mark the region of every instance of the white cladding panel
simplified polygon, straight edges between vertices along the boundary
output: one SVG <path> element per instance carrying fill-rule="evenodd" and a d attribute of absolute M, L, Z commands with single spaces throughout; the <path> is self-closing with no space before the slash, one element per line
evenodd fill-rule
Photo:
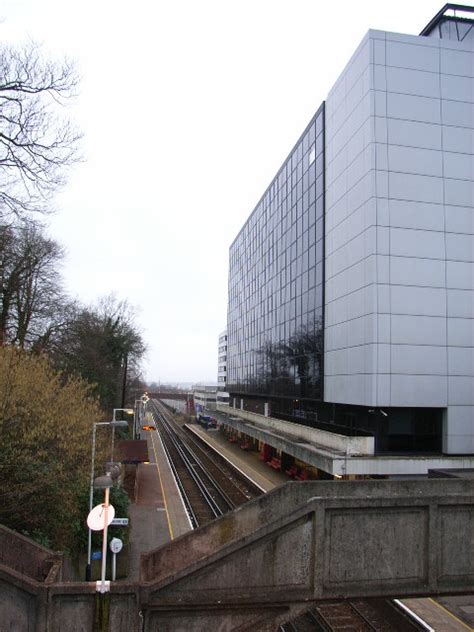
<path fill-rule="evenodd" d="M 374 406 L 422 406 L 447 408 L 443 448 L 450 453 L 474 451 L 474 69 L 472 42 L 459 42 L 373 31 L 368 32 L 326 100 L 326 236 L 325 401 Z"/>

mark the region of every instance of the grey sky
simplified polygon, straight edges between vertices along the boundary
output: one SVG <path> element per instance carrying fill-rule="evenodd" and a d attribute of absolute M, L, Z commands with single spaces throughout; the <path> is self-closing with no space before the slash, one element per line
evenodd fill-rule
<path fill-rule="evenodd" d="M 56 197 L 57 214 L 50 221 L 52 235 L 68 248 L 64 269 L 67 291 L 87 303 L 113 291 L 139 308 L 139 319 L 149 351 L 144 369 L 147 379 L 166 381 L 216 381 L 217 337 L 226 322 L 228 247 L 369 27 L 417 35 L 444 3 L 428 0 L 390 2 L 366 0 L 323 3 L 316 0 L 218 0 L 120 1 L 8 0 L 0 6 L 2 38 L 19 44 L 29 38 L 43 43 L 47 55 L 75 59 L 82 78 L 79 96 L 69 112 L 84 133 L 83 151 L 86 161 L 72 170 L 67 187 Z"/>

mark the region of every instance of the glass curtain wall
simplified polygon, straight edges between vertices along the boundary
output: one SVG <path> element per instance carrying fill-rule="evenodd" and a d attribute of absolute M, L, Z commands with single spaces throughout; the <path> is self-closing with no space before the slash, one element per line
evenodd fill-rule
<path fill-rule="evenodd" d="M 230 248 L 227 369 L 228 391 L 235 394 L 265 395 L 323 400 L 324 222 L 324 102 L 313 118 L 245 224 Z"/>

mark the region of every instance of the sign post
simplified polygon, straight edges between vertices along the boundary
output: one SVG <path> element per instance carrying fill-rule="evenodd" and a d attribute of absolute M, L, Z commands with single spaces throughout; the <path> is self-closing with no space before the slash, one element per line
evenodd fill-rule
<path fill-rule="evenodd" d="M 88 515 L 87 522 L 89 529 L 96 531 L 103 530 L 103 537 L 101 561 L 102 561 L 101 576 L 101 581 L 96 581 L 96 590 L 101 593 L 106 593 L 109 589 L 109 582 L 105 581 L 107 546 L 107 530 L 115 515 L 115 510 L 113 506 L 109 504 L 109 489 L 108 486 L 105 490 L 105 501 L 104 503 L 93 508 Z"/>
<path fill-rule="evenodd" d="M 116 577 L 116 555 L 122 550 L 123 544 L 122 540 L 118 538 L 113 538 L 110 542 L 109 546 L 111 551 L 113 555 L 112 562 L 112 581 L 115 581 Z"/>

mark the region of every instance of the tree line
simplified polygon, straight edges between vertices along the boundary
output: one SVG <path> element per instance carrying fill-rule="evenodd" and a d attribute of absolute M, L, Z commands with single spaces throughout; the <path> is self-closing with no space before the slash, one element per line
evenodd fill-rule
<path fill-rule="evenodd" d="M 124 407 L 127 385 L 140 383 L 140 361 L 145 351 L 145 345 L 135 321 L 135 309 L 125 300 L 120 300 L 111 294 L 92 305 L 85 305 L 65 292 L 60 270 L 64 248 L 48 236 L 43 218 L 54 209 L 54 194 L 66 182 L 68 169 L 80 160 L 80 133 L 64 115 L 64 105 L 77 94 L 78 78 L 73 64 L 66 60 L 58 62 L 44 59 L 40 47 L 31 43 L 21 47 L 0 45 L 0 442 L 0 522 L 31 535 L 56 548 L 76 549 L 84 530 L 90 451 L 92 423 L 110 417 L 113 408 Z M 99 437 L 98 458 L 106 457 L 106 441 Z M 56 518 L 50 520 L 54 508 Z"/>
<path fill-rule="evenodd" d="M 96 305 L 86 306 L 71 298 L 63 291 L 60 266 L 65 251 L 58 243 L 46 236 L 41 226 L 37 222 L 30 221 L 17 224 L 13 223 L 0 225 L 0 345 L 13 345 L 31 353 L 47 355 L 55 367 L 66 375 L 79 375 L 92 384 L 104 410 L 123 406 L 127 385 L 139 377 L 139 362 L 145 351 L 144 343 L 134 320 L 134 310 L 126 300 L 119 301 L 113 294 L 100 299 Z"/>
<path fill-rule="evenodd" d="M 123 398 L 124 372 L 135 380 L 138 376 L 138 364 L 146 348 L 134 320 L 134 309 L 125 301 L 120 301 L 110 294 L 91 307 L 69 298 L 63 289 L 60 268 L 64 253 L 63 247 L 47 235 L 42 218 L 53 210 L 52 200 L 55 193 L 65 182 L 68 169 L 80 159 L 80 133 L 64 115 L 64 105 L 75 96 L 78 86 L 78 77 L 73 64 L 68 60 L 57 62 L 44 59 L 38 45 L 31 43 L 22 47 L 0 46 L 0 345 L 13 345 L 33 353 L 46 353 L 57 368 L 67 375 L 78 374 L 93 384 L 104 408 L 117 407 Z"/>

